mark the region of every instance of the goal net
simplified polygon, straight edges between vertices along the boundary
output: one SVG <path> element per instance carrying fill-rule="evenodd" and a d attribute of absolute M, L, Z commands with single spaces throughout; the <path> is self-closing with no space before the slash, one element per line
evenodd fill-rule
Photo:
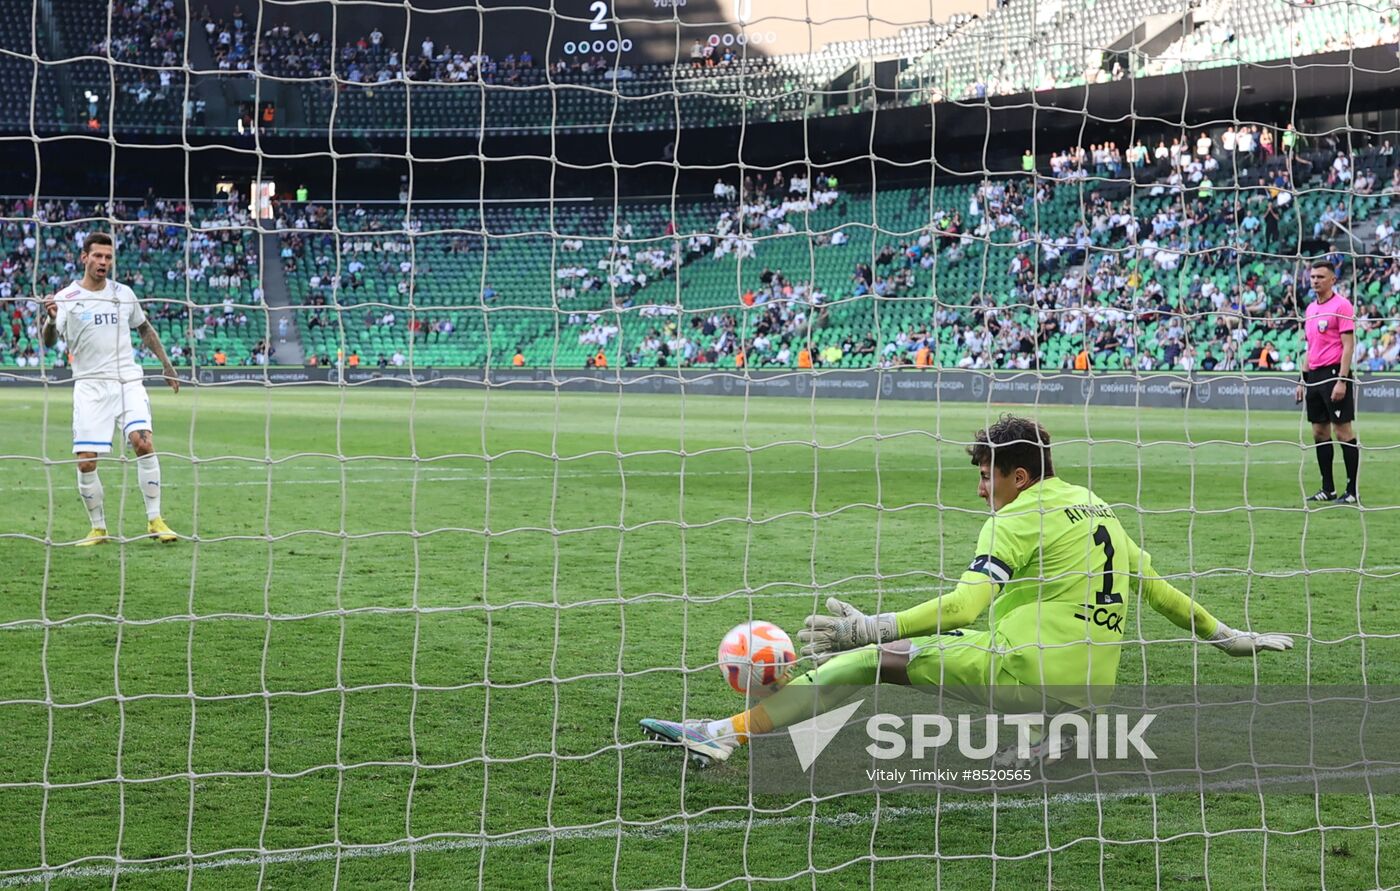
<path fill-rule="evenodd" d="M 944 781 L 828 793 L 807 780 L 776 789 L 744 748 L 706 770 L 641 733 L 640 719 L 719 719 L 746 709 L 716 651 L 730 628 L 761 619 L 796 634 L 834 596 L 868 614 L 902 610 L 955 590 L 990 512 L 966 450 L 977 431 L 1011 411 L 1049 429 L 1057 475 L 1100 496 L 1159 573 L 1235 629 L 1291 634 L 1294 649 L 1231 660 L 1156 613 L 1134 582 L 1111 613 L 1119 689 L 1357 702 L 1384 728 L 1397 678 L 1395 507 L 1400 275 L 1396 219 L 1400 13 L 1390 4 L 1269 0 L 1011 0 L 990 5 L 886 0 L 252 1 L 25 0 L 0 15 L 0 308 L 0 488 L 10 505 L 0 530 L 0 888 L 329 887 L 973 887 L 1156 888 L 1166 885 L 1368 888 L 1399 884 L 1393 757 L 1357 724 L 1331 728 L 1364 751 L 1321 779 L 1318 759 L 1271 757 L 1268 734 L 1325 739 L 1319 722 L 1259 728 L 1251 762 L 1170 772 L 1112 790 L 1101 770 L 1001 789 Z M 139 296 L 149 328 L 131 334 L 151 410 L 108 380 L 74 382 L 108 307 L 88 297 L 91 233 L 113 236 L 116 278 Z M 1321 414 L 1343 410 L 1315 428 L 1294 393 L 1309 353 L 1355 317 Z M 1325 259 L 1352 314 L 1306 316 Z M 70 291 L 55 342 L 46 345 L 44 297 Z M 106 518 L 77 493 L 87 461 L 95 459 Z M 153 491 L 176 542 L 152 539 Z M 111 451 L 79 430 L 110 417 Z M 148 427 L 160 477 L 137 459 Z"/>

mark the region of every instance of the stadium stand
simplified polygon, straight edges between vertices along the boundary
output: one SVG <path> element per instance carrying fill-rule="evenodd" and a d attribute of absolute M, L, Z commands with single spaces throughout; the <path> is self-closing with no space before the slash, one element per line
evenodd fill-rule
<path fill-rule="evenodd" d="M 60 100 L 62 92 L 55 67 L 39 65 L 33 60 L 34 53 L 33 30 L 30 22 L 19 16 L 0 16 L 0 84 L 6 85 L 0 92 L 0 122 L 11 127 L 29 128 L 33 114 L 35 126 L 57 126 L 60 122 L 58 110 L 63 106 Z"/>
<path fill-rule="evenodd" d="M 1393 6 L 1378 10 L 1346 4 L 1259 3 L 1248 0 L 1220 0 L 1195 7 L 1187 19 L 1181 4 L 1165 0 L 1088 0 L 1039 4 L 1007 3 L 971 20 L 920 57 L 901 75 L 901 85 L 910 90 L 905 103 L 968 99 L 1105 82 L 1131 76 L 1152 76 L 1206 68 L 1302 57 L 1332 51 L 1394 44 L 1400 34 L 1400 13 Z M 1154 55 L 1145 51 L 1114 53 L 1108 51 L 1151 16 L 1176 16 L 1173 26 L 1182 36 Z M 1095 49 L 1086 59 L 1085 47 Z"/>
<path fill-rule="evenodd" d="M 77 276 L 77 248 L 96 220 L 110 215 L 118 220 L 119 279 L 132 285 L 146 303 L 146 310 L 168 346 L 172 361 L 177 365 L 216 364 L 216 354 L 225 355 L 217 364 L 256 364 L 260 352 L 266 361 L 266 326 L 258 283 L 257 232 L 249 227 L 246 212 L 223 205 L 207 205 L 188 210 L 182 202 L 152 199 L 143 203 L 90 204 L 50 200 L 36 208 L 26 199 L 5 200 L 8 220 L 0 231 L 0 249 L 6 258 L 0 268 L 0 298 L 19 298 L 7 308 L 7 338 L 0 338 L 0 365 L 37 365 L 39 305 L 29 297 L 56 292 Z M 155 361 L 143 351 L 139 358 L 148 365 Z M 36 222 L 17 222 L 24 217 Z"/>
<path fill-rule="evenodd" d="M 1343 4 L 1257 3 L 1223 0 L 1210 6 L 1200 25 L 1177 41 L 1143 68 L 1144 75 L 1172 74 L 1189 68 L 1200 69 L 1299 57 L 1317 53 L 1394 44 L 1400 37 L 1400 11 L 1393 6 L 1371 7 Z"/>
<path fill-rule="evenodd" d="M 558 205 L 551 223 L 547 206 L 431 207 L 406 220 L 402 210 L 355 208 L 339 225 L 363 234 L 343 246 L 338 269 L 325 208 L 295 208 L 281 223 L 300 230 L 282 241 L 295 302 L 326 306 L 304 317 L 302 336 L 316 356 L 353 355 L 366 364 L 509 365 L 519 350 L 527 363 L 585 367 L 601 349 L 612 366 L 744 364 L 798 367 L 800 351 L 811 343 L 813 364 L 849 367 L 922 363 L 937 367 L 1020 368 L 1192 369 L 1293 368 L 1302 347 L 1296 320 L 1303 267 L 1295 260 L 1301 240 L 1335 238 L 1381 214 L 1393 233 L 1392 195 L 1320 190 L 1346 150 L 1319 148 L 1313 189 L 1293 186 L 1286 166 L 1255 182 L 1220 174 L 1220 159 L 1243 175 L 1245 161 L 1213 153 L 1216 187 L 1191 151 L 1162 178 L 1112 201 L 1103 195 L 1123 183 L 1098 179 L 1115 172 L 1098 147 L 1063 151 L 1056 178 L 1020 178 L 857 194 L 817 186 L 784 192 L 783 183 L 745 183 L 743 208 L 724 200 L 697 199 L 677 205 L 672 234 L 667 204 Z M 1393 318 L 1400 303 L 1400 262 L 1392 255 L 1343 262 L 1342 281 L 1353 283 L 1362 317 Z M 1396 327 L 1362 320 L 1361 355 L 1376 370 L 1396 366 Z M 793 232 L 788 213 L 818 235 Z"/>
<path fill-rule="evenodd" d="M 602 351 L 610 365 L 895 366 L 999 368 L 1222 369 L 1294 366 L 1301 348 L 1296 323 L 1303 243 L 1331 244 L 1362 319 L 1358 367 L 1394 369 L 1400 354 L 1394 317 L 1400 305 L 1400 246 L 1392 204 L 1400 179 L 1389 144 L 1353 149 L 1324 138 L 1284 155 L 1285 131 L 1256 127 L 1208 133 L 1206 154 L 1190 133 L 1122 150 L 1110 142 L 1051 153 L 1044 174 L 865 192 L 842 189 L 824 173 L 716 184 L 715 195 L 670 202 L 556 203 L 490 204 L 416 204 L 411 218 L 402 207 L 295 205 L 280 206 L 281 262 L 306 353 L 319 363 L 353 355 L 358 364 L 464 366 L 515 362 L 584 367 Z M 159 316 L 184 362 L 266 362 L 266 324 L 256 289 L 258 233 L 243 210 L 201 205 L 187 217 L 183 204 L 151 200 L 117 207 L 125 273 L 152 299 L 175 301 Z M 35 231 L 42 242 L 38 290 L 57 288 L 72 271 L 72 239 L 103 207 L 49 202 L 37 228 L 12 221 L 5 227 L 4 293 L 30 294 Z M 16 311 L 4 362 L 24 362 L 33 345 L 33 304 Z M 1352 260 L 1334 245 L 1367 227 L 1375 255 Z M 331 223 L 350 236 L 336 244 Z"/>
<path fill-rule="evenodd" d="M 1194 7 L 1189 18 L 1167 0 L 1065 0 L 1050 4 L 1002 3 L 981 16 L 956 16 L 944 22 L 912 25 L 886 38 L 840 41 L 814 52 L 767 57 L 738 48 L 695 47 L 678 65 L 615 65 L 603 55 L 551 62 L 515 52 L 500 60 L 433 44 L 430 59 L 416 46 L 404 53 L 404 34 L 373 31 L 345 41 L 305 12 L 306 20 L 258 23 L 245 16 L 215 18 L 205 9 L 193 19 L 207 41 L 215 73 L 256 72 L 300 93 L 294 116 L 277 124 L 288 135 L 401 133 L 411 120 L 414 135 L 487 131 L 500 133 L 656 131 L 790 120 L 861 112 L 877 103 L 871 89 L 851 90 L 844 78 L 869 78 L 862 64 L 885 58 L 899 63 L 898 89 L 877 94 L 883 108 L 1065 87 L 1395 43 L 1400 36 L 1400 11 L 1390 7 L 1375 11 L 1344 4 L 1308 5 L 1217 0 Z M 38 57 L 62 64 L 32 65 L 28 23 L 16 18 L 0 27 L 0 70 L 8 83 L 28 84 L 39 69 L 34 126 L 70 131 L 173 133 L 181 129 L 185 85 L 182 69 L 203 70 L 193 55 L 183 58 L 185 7 L 179 0 L 114 3 L 109 20 L 91 16 L 80 0 L 54 0 L 47 15 L 52 34 Z M 1114 52 L 1136 25 L 1169 12 L 1182 18 L 1165 30 L 1182 35 L 1161 49 Z M 0 96 L 0 121 L 27 128 L 30 123 L 29 89 Z M 234 130 L 233 118 L 212 128 Z M 1085 46 L 1102 49 L 1085 58 Z"/>
<path fill-rule="evenodd" d="M 815 343 L 813 363 L 854 367 L 919 361 L 941 367 L 1225 368 L 1295 361 L 1298 270 L 1290 265 L 1304 244 L 1350 240 L 1357 224 L 1375 228 L 1379 257 L 1362 257 L 1342 271 L 1369 316 L 1393 315 L 1400 283 L 1389 205 L 1400 184 L 1391 146 L 1301 142 L 1279 124 L 1071 148 L 1029 162 L 1042 176 L 862 193 L 822 184 L 758 183 L 669 206 L 627 200 L 615 205 L 521 205 L 419 205 L 410 221 L 400 209 L 339 209 L 340 229 L 365 235 L 337 253 L 323 208 L 283 208 L 282 263 L 293 303 L 311 307 L 298 319 L 306 352 L 320 362 L 342 353 L 370 362 L 458 365 L 526 361 L 583 366 L 601 351 L 615 364 L 798 363 L 799 346 Z M 902 104 L 962 99 L 1391 43 L 1400 37 L 1400 11 L 1217 0 L 1195 8 L 1180 37 L 1154 56 L 1082 58 L 1082 47 L 1113 45 L 1131 24 L 1178 7 L 1157 0 L 1000 5 L 986 14 L 909 27 L 886 39 L 840 41 L 816 53 L 765 58 L 698 46 L 680 64 L 615 68 L 603 57 L 551 62 L 520 53 L 498 60 L 426 44 L 403 53 L 403 35 L 373 31 L 344 43 L 306 22 L 257 23 L 242 16 L 197 18 L 218 71 L 256 71 L 302 91 L 300 134 L 400 132 L 437 136 L 484 127 L 504 133 L 691 129 L 860 111 L 868 104 L 832 106 L 821 98 L 831 82 L 860 60 L 912 59 L 899 78 Z M 0 119 L 11 124 L 150 134 L 180 128 L 185 7 L 176 0 L 113 3 L 109 18 L 92 17 L 79 0 L 53 0 L 45 14 L 53 29 L 36 48 L 26 21 L 0 21 L 0 73 L 25 89 L 0 91 Z M 183 229 L 184 208 L 145 205 L 118 232 L 141 246 L 135 273 L 155 299 L 191 300 L 201 308 L 182 322 L 185 361 L 266 359 L 264 317 L 253 294 L 258 235 L 243 214 L 200 207 Z M 23 240 L 75 221 L 101 212 L 66 205 L 46 210 L 37 230 L 12 222 L 5 227 L 7 293 L 30 293 L 61 278 L 68 253 L 42 250 L 38 273 Z M 1375 369 L 1396 366 L 1394 326 L 1366 331 L 1366 360 Z M 19 362 L 30 347 L 31 308 L 15 310 L 4 361 Z M 785 213 L 799 213 L 815 240 L 784 226 Z M 409 255 L 422 261 L 413 276 L 402 268 Z M 1017 316 L 1009 304 L 1038 307 Z"/>
<path fill-rule="evenodd" d="M 184 99 L 184 11 L 172 0 L 156 3 L 114 2 L 109 8 L 109 16 L 93 16 L 91 5 L 80 0 L 55 0 L 49 5 L 54 29 L 47 46 L 40 46 L 40 55 L 59 64 L 40 65 L 41 79 L 48 78 L 53 86 L 34 106 L 46 116 L 44 122 L 67 130 L 122 133 L 178 132 Z"/>

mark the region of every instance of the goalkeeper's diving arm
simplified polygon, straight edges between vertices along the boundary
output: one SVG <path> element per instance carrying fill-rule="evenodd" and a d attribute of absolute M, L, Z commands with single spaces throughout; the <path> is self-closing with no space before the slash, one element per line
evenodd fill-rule
<path fill-rule="evenodd" d="M 828 615 L 811 615 L 800 633 L 804 654 L 817 657 L 866 645 L 947 632 L 972 624 L 987 608 L 999 588 L 993 579 L 979 571 L 967 569 L 952 592 L 902 611 L 867 615 L 834 597 L 827 600 Z M 1286 650 L 1293 646 L 1292 638 L 1284 634 L 1236 631 L 1212 615 L 1203 605 L 1155 574 L 1145 552 L 1141 560 L 1142 592 L 1150 606 L 1178 626 L 1233 656 L 1243 656 L 1266 650 Z"/>
<path fill-rule="evenodd" d="M 1283 651 L 1293 647 L 1293 639 L 1285 634 L 1235 630 L 1212 615 L 1201 603 L 1178 589 L 1153 571 L 1149 557 L 1143 552 L 1141 558 L 1141 589 L 1149 605 L 1157 612 L 1181 628 L 1212 644 L 1230 656 L 1248 656 L 1260 651 Z"/>
<path fill-rule="evenodd" d="M 831 615 L 810 615 L 798 636 L 804 642 L 803 653 L 820 659 L 834 653 L 874 643 L 885 643 L 912 637 L 951 631 L 971 624 L 986 610 L 997 590 L 993 581 L 981 572 L 970 569 L 965 571 L 953 591 L 903 611 L 866 615 L 851 605 L 831 596 L 826 604 Z"/>

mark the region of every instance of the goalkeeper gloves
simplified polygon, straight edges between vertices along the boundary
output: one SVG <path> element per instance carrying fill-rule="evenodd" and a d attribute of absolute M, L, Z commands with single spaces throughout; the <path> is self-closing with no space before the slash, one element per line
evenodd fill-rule
<path fill-rule="evenodd" d="M 802 654 L 813 657 L 820 664 L 840 652 L 869 645 L 888 642 L 899 639 L 897 618 L 893 612 L 867 616 L 851 605 L 831 596 L 825 604 L 831 615 L 816 614 L 807 618 L 798 636 L 803 643 Z"/>
<path fill-rule="evenodd" d="M 1294 642 L 1289 635 L 1278 633 L 1260 633 L 1249 631 L 1239 631 L 1231 628 L 1223 622 L 1219 622 L 1216 631 L 1206 640 L 1229 655 L 1238 657 L 1251 656 L 1258 652 L 1269 650 L 1276 651 L 1284 651 L 1292 648 Z"/>

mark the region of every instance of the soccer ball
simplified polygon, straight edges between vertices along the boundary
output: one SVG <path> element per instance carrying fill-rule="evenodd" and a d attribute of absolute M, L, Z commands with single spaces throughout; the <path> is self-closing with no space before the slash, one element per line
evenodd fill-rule
<path fill-rule="evenodd" d="M 770 622 L 754 620 L 737 626 L 727 633 L 719 646 L 718 662 L 728 684 L 741 695 L 751 693 L 761 696 L 771 692 L 770 688 L 783 678 L 791 666 L 796 663 L 796 653 L 790 638 L 781 628 Z"/>

